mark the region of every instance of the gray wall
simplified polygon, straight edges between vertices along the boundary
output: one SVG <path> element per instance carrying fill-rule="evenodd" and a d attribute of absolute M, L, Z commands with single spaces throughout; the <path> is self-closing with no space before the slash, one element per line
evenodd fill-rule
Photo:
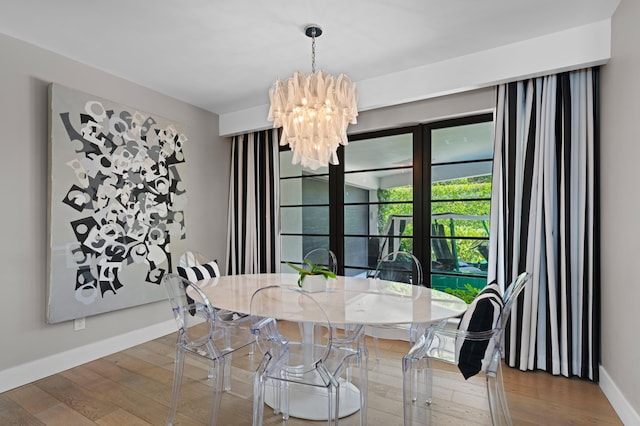
<path fill-rule="evenodd" d="M 218 136 L 218 116 L 55 54 L 0 34 L 0 120 L 1 126 L 0 185 L 3 202 L 0 211 L 2 243 L 0 247 L 0 325 L 0 372 L 5 369 L 165 321 L 171 318 L 168 303 L 163 301 L 86 318 L 86 329 L 74 333 L 72 321 L 48 326 L 45 321 L 47 230 L 47 154 L 48 150 L 47 109 L 47 85 L 53 82 L 181 122 L 186 125 L 189 141 L 185 151 L 187 166 L 183 176 L 190 200 L 185 215 L 189 246 L 224 263 L 225 257 L 226 224 L 230 154 L 230 142 Z"/>
<path fill-rule="evenodd" d="M 634 327 L 638 324 L 634 318 L 640 302 L 640 281 L 637 263 L 640 258 L 640 205 L 637 187 L 640 152 L 638 121 L 640 114 L 640 50 L 637 45 L 640 38 L 640 3 L 636 0 L 623 0 L 612 18 L 612 57 L 609 63 L 602 68 L 601 79 L 601 212 L 602 338 L 602 366 L 636 413 L 640 413 L 640 341 Z"/>

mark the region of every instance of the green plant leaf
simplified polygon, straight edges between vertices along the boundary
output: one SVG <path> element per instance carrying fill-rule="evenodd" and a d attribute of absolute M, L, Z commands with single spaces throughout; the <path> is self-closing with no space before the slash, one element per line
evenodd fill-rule
<path fill-rule="evenodd" d="M 325 279 L 330 278 L 336 278 L 336 274 L 334 273 L 327 267 L 323 265 L 319 265 L 305 258 L 304 261 L 309 267 L 308 269 L 299 267 L 288 262 L 285 262 L 288 266 L 297 271 L 299 275 L 298 284 L 301 288 L 304 278 L 308 275 L 324 275 Z"/>

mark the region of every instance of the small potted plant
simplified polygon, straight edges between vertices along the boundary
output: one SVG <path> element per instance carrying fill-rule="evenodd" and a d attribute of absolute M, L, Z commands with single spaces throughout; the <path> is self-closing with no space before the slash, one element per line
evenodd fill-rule
<path fill-rule="evenodd" d="M 332 278 L 336 278 L 336 274 L 332 272 L 329 268 L 323 265 L 318 265 L 307 259 L 303 260 L 308 266 L 308 268 L 304 268 L 293 265 L 287 262 L 286 264 L 298 272 L 299 276 L 297 283 L 304 291 L 313 292 L 324 291 L 326 288 L 326 280 Z"/>

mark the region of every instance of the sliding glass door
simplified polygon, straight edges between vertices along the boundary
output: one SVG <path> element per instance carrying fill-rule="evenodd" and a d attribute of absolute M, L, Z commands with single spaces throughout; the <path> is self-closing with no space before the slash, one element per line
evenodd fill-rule
<path fill-rule="evenodd" d="M 419 157 L 415 152 L 419 147 L 419 138 L 418 129 L 414 127 L 352 137 L 342 153 L 342 166 L 337 178 L 342 181 L 342 227 L 338 227 L 338 249 L 342 251 L 342 256 L 345 275 L 369 276 L 375 270 L 378 260 L 389 253 L 400 250 L 414 252 L 414 206 L 420 206 L 419 178 L 420 174 L 414 172 L 415 159 Z"/>
<path fill-rule="evenodd" d="M 290 151 L 281 151 L 281 230 L 283 262 L 301 263 L 305 253 L 317 247 L 328 247 L 337 254 L 340 274 L 352 276 L 370 276 L 380 258 L 388 253 L 399 250 L 411 252 L 422 262 L 425 273 L 425 284 L 441 289 L 465 288 L 467 283 L 481 289 L 486 281 L 486 252 L 491 186 L 493 126 L 491 113 L 476 116 L 351 136 L 348 145 L 338 151 L 340 164 L 323 170 L 311 171 L 290 164 Z"/>
<path fill-rule="evenodd" d="M 484 287 L 486 280 L 488 250 L 493 144 L 493 124 L 491 114 L 428 124 L 424 130 L 425 145 L 429 147 L 430 153 L 424 158 L 425 168 L 430 176 L 425 176 L 424 188 L 429 187 L 430 208 L 426 210 L 424 220 L 427 245 L 425 249 L 430 252 L 430 282 L 432 288 L 472 293 Z"/>

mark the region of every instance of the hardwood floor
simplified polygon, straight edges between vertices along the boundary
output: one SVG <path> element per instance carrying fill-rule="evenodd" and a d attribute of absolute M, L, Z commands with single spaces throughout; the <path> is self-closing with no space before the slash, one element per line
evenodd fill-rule
<path fill-rule="evenodd" d="M 171 334 L 26 385 L 0 394 L 0 425 L 115 425 L 119 426 L 163 425 L 167 414 L 172 382 L 175 334 Z M 509 368 L 504 368 L 504 381 L 513 420 L 516 425 L 617 425 L 622 424 L 598 385 L 583 380 L 555 377 L 543 372 L 522 372 Z M 451 366 L 438 363 L 434 381 L 434 402 L 432 406 L 432 425 L 486 425 L 491 424 L 483 376 L 466 380 Z M 380 340 L 381 359 L 377 364 L 372 355 L 369 364 L 369 393 L 368 424 L 386 426 L 402 425 L 402 383 L 400 361 L 409 346 L 406 342 Z M 223 395 L 218 425 L 250 425 L 252 408 L 252 371 L 261 357 L 241 352 L 232 359 L 232 390 Z M 185 370 L 176 425 L 202 425 L 208 422 L 208 405 L 210 394 L 206 381 L 207 367 L 194 360 L 188 360 Z M 285 422 L 265 408 L 265 424 L 291 426 L 321 424 L 292 418 Z M 355 425 L 358 421 L 358 415 L 341 420 L 340 424 Z"/>

